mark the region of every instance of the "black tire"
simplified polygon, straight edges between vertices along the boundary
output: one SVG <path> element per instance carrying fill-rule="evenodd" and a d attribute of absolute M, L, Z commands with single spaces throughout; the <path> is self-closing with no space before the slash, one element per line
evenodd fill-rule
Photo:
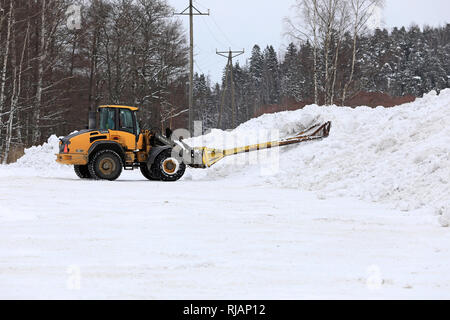
<path fill-rule="evenodd" d="M 75 165 L 74 168 L 74 170 L 77 176 L 82 179 L 91 179 L 92 177 L 89 171 L 88 165 Z"/>
<path fill-rule="evenodd" d="M 107 180 L 112 181 L 118 179 L 122 171 L 123 165 L 122 160 L 118 154 L 114 151 L 110 150 L 102 150 L 95 154 L 91 160 L 88 165 L 89 171 L 92 177 L 97 180 Z"/>
<path fill-rule="evenodd" d="M 145 163 L 140 165 L 140 169 L 143 176 L 149 180 L 154 181 L 158 181 L 160 180 L 159 177 L 155 177 L 148 169 L 147 165 Z"/>
<path fill-rule="evenodd" d="M 161 180 L 170 182 L 171 181 L 176 181 L 180 179 L 184 174 L 186 169 L 186 165 L 179 159 L 172 157 L 171 153 L 172 149 L 167 149 L 157 156 L 152 166 L 152 176 L 157 177 Z"/>

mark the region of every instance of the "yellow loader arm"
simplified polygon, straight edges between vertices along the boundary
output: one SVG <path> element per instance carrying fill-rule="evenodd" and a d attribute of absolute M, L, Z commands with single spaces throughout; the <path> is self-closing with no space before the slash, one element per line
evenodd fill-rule
<path fill-rule="evenodd" d="M 199 147 L 191 149 L 191 153 L 197 155 L 196 159 L 201 157 L 202 163 L 201 165 L 192 164 L 191 167 L 200 168 L 206 168 L 210 167 L 222 159 L 228 156 L 259 150 L 261 150 L 301 143 L 303 142 L 322 139 L 328 137 L 331 129 L 331 122 L 327 122 L 323 124 L 316 124 L 292 137 L 280 140 L 250 145 L 242 147 L 227 149 L 224 150 L 205 147 Z M 183 145 L 187 146 L 184 142 Z"/>

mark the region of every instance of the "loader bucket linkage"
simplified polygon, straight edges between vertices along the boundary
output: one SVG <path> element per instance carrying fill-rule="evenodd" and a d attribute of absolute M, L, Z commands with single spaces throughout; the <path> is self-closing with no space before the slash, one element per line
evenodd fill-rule
<path fill-rule="evenodd" d="M 199 166 L 197 165 L 191 165 L 191 167 L 201 167 L 206 168 L 210 167 L 222 159 L 228 156 L 259 150 L 267 149 L 310 141 L 322 139 L 328 137 L 331 129 L 331 122 L 327 122 L 323 124 L 316 124 L 292 137 L 286 138 L 278 141 L 274 141 L 250 145 L 242 147 L 233 148 L 224 150 L 205 147 L 198 147 L 193 149 L 194 153 L 200 154 L 203 164 Z"/>

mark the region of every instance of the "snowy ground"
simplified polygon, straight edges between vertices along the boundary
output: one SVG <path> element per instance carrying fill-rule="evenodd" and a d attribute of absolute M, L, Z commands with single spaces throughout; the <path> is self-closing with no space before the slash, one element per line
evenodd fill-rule
<path fill-rule="evenodd" d="M 300 146 L 291 146 L 273 154 L 259 152 L 259 164 L 252 163 L 249 155 L 227 159 L 207 170 L 189 170 L 182 181 L 174 183 L 149 182 L 137 172 L 124 172 L 117 182 L 80 181 L 70 168 L 54 163 L 58 139 L 51 137 L 48 144 L 27 150 L 26 155 L 14 165 L 0 167 L 0 298 L 135 299 L 217 299 L 390 298 L 450 298 L 450 229 L 441 227 L 450 222 L 450 89 L 437 96 L 433 93 L 411 104 L 390 109 L 308 107 L 300 111 L 268 115 L 252 120 L 230 133 L 214 131 L 201 142 L 194 139 L 191 143 L 214 146 L 218 137 L 228 137 L 225 146 L 255 141 L 236 141 L 236 137 L 248 136 L 257 128 L 270 130 L 279 126 L 282 137 L 317 117 L 334 122 L 329 139 Z"/>
<path fill-rule="evenodd" d="M 404 213 L 350 199 L 320 200 L 310 192 L 253 185 L 244 179 L 223 180 L 219 183 L 212 181 L 183 181 L 171 184 L 146 181 L 136 173 L 126 173 L 116 182 L 79 181 L 69 170 L 56 177 L 35 177 L 31 172 L 13 173 L 2 168 L 0 172 L 0 200 L 2 212 L 0 216 L 0 298 L 65 298 L 72 299 L 105 298 L 170 299 L 187 298 L 263 299 L 338 298 L 450 298 L 450 277 L 448 270 L 450 259 L 450 232 L 437 226 L 436 217 L 416 213 Z"/>

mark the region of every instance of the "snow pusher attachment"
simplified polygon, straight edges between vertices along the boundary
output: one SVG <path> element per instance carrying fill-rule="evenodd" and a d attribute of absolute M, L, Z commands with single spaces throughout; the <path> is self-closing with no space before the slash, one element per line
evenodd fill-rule
<path fill-rule="evenodd" d="M 327 122 L 323 124 L 316 124 L 292 137 L 286 138 L 278 141 L 274 141 L 250 145 L 242 147 L 220 150 L 222 149 L 217 149 L 205 147 L 201 147 L 191 148 L 181 140 L 181 142 L 186 149 L 191 152 L 191 162 L 190 166 L 194 168 L 206 168 L 210 167 L 222 159 L 229 156 L 254 151 L 267 149 L 310 141 L 322 139 L 328 137 L 331 129 L 331 122 Z"/>

